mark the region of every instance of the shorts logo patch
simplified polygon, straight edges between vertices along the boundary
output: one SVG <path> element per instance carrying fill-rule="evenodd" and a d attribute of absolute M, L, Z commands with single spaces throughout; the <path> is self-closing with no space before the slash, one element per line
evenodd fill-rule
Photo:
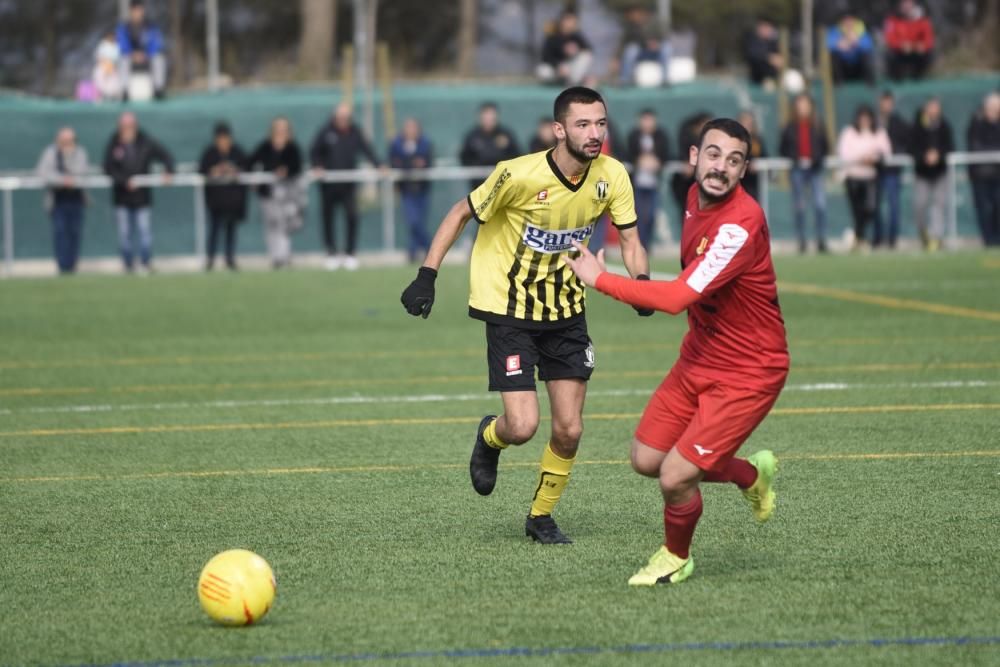
<path fill-rule="evenodd" d="M 509 355 L 506 359 L 506 374 L 508 377 L 522 374 L 520 355 Z"/>
<path fill-rule="evenodd" d="M 592 342 L 590 343 L 585 350 L 585 358 L 584 365 L 588 368 L 594 369 L 595 365 L 595 354 Z"/>
<path fill-rule="evenodd" d="M 705 455 L 714 453 L 714 450 L 707 449 L 698 444 L 693 444 L 694 447 L 700 456 L 705 456 Z"/>

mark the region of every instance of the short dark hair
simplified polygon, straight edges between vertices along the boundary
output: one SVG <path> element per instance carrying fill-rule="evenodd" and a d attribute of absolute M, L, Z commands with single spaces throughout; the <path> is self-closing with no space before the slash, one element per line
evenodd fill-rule
<path fill-rule="evenodd" d="M 602 96 L 596 91 L 590 88 L 579 86 L 575 86 L 563 90 L 557 97 L 554 103 L 553 110 L 553 117 L 556 122 L 563 123 L 568 112 L 570 105 L 574 103 L 585 104 L 591 104 L 599 102 L 606 107 L 607 106 Z"/>
<path fill-rule="evenodd" d="M 715 118 L 707 122 L 703 127 L 699 136 L 698 145 L 699 150 L 701 150 L 705 137 L 710 130 L 718 130 L 733 138 L 745 143 L 748 152 L 752 144 L 752 140 L 749 132 L 742 124 L 735 120 L 730 118 Z"/>
<path fill-rule="evenodd" d="M 490 109 L 497 111 L 498 109 L 497 103 L 493 101 L 485 101 L 480 105 L 479 110 L 481 112 Z"/>
<path fill-rule="evenodd" d="M 213 133 L 215 137 L 222 136 L 232 136 L 231 128 L 226 121 L 220 121 L 215 124 Z"/>
<path fill-rule="evenodd" d="M 642 109 L 639 113 L 640 116 L 646 116 L 648 115 L 653 116 L 657 115 L 654 109 L 650 107 L 647 107 Z"/>

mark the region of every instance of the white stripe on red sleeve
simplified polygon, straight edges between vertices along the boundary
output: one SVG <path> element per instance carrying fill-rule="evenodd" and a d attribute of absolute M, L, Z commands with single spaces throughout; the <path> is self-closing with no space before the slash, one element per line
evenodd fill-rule
<path fill-rule="evenodd" d="M 736 224 L 722 224 L 715 238 L 701 261 L 687 279 L 687 285 L 692 289 L 700 294 L 714 281 L 728 265 L 736 254 L 745 244 L 749 236 L 748 231 Z"/>

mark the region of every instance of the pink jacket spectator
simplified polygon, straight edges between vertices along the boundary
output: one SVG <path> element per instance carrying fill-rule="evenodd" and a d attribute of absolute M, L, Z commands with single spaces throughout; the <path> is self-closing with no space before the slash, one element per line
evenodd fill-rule
<path fill-rule="evenodd" d="M 891 156 L 892 152 L 891 145 L 887 134 L 884 129 L 880 128 L 875 131 L 860 132 L 852 125 L 848 125 L 841 132 L 838 140 L 837 151 L 838 156 L 843 162 L 854 163 L 843 167 L 843 173 L 846 178 L 861 180 L 873 180 L 877 177 L 876 163 Z"/>

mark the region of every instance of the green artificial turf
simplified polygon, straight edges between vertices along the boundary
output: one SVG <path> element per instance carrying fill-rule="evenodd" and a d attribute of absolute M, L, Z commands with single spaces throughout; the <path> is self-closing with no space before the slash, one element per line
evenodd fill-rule
<path fill-rule="evenodd" d="M 467 460 L 478 418 L 500 406 L 486 391 L 483 325 L 465 317 L 466 270 L 446 266 L 430 320 L 406 317 L 397 299 L 412 269 L 112 277 L 0 281 L 0 665 L 99 665 L 440 664 L 993 665 L 1000 657 L 1000 256 L 971 254 L 781 258 L 777 262 L 794 366 L 785 392 L 744 450 L 774 449 L 781 460 L 777 513 L 771 523 L 758 527 L 734 487 L 710 485 L 694 546 L 696 574 L 682 586 L 630 591 L 625 582 L 662 540 L 662 512 L 656 483 L 633 474 L 625 461 L 632 429 L 648 395 L 672 363 L 686 324 L 682 318 L 637 318 L 630 308 L 593 293 L 588 311 L 597 357 L 579 462 L 556 515 L 575 545 L 543 548 L 524 538 L 523 525 L 547 424 L 530 444 L 505 452 L 495 494 L 478 498 L 468 481 Z M 217 628 L 200 611 L 194 589 L 201 566 L 217 551 L 249 547 L 273 564 L 279 589 L 276 605 L 260 625 L 243 629 Z"/>

